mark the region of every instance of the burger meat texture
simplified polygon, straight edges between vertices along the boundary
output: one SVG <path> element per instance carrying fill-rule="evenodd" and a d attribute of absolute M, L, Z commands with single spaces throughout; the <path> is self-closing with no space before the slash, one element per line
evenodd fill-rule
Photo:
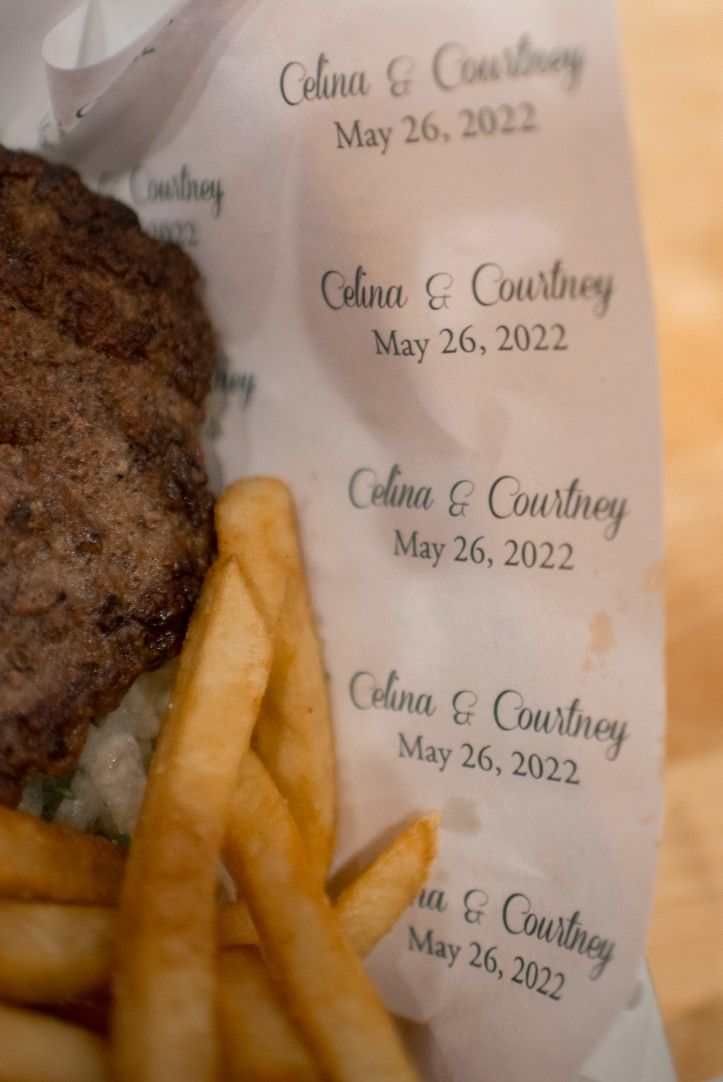
<path fill-rule="evenodd" d="M 203 399 L 208 389 L 214 354 L 211 328 L 194 288 L 197 272 L 182 250 L 144 235 L 131 209 L 87 190 L 74 172 L 28 154 L 0 149 L 0 803 L 16 804 L 25 781 L 38 774 L 64 775 L 78 759 L 89 724 L 115 708 L 136 677 L 177 653 L 212 553 L 212 501 L 204 473 L 199 438 Z"/>

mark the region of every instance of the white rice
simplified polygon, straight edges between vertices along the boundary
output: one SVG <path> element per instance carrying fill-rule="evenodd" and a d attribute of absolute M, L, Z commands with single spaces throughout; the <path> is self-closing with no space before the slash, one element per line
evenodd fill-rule
<path fill-rule="evenodd" d="M 158 671 L 141 676 L 130 689 L 117 709 L 97 725 L 91 725 L 85 745 L 76 768 L 52 817 L 55 821 L 81 831 L 101 833 L 113 838 L 130 837 L 136 824 L 145 788 L 148 764 L 168 702 L 178 663 L 173 660 Z M 42 815 L 47 801 L 48 779 L 39 778 L 25 787 L 19 809 L 38 815 Z"/>

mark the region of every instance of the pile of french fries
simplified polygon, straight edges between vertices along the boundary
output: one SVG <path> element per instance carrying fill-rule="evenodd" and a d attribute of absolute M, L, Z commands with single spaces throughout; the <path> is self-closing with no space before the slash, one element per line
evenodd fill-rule
<path fill-rule="evenodd" d="M 151 764 L 142 812 L 127 855 L 111 842 L 0 807 L 0 1080 L 6 1082 L 209 1082 L 213 1080 L 407 1080 L 415 1077 L 394 1025 L 363 967 L 362 960 L 414 899 L 426 879 L 436 852 L 437 815 L 418 817 L 339 895 L 329 899 L 326 884 L 333 850 L 335 799 L 333 743 L 325 675 L 310 607 L 292 502 L 282 482 L 259 478 L 236 482 L 216 504 L 219 557 L 208 575 L 182 650 L 178 676 Z M 223 866 L 237 889 L 234 900 L 221 892 Z"/>

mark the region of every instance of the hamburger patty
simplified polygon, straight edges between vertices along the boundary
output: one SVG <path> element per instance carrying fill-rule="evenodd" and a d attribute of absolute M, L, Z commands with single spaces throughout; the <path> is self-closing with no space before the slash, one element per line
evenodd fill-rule
<path fill-rule="evenodd" d="M 90 722 L 113 710 L 136 677 L 177 653 L 212 552 L 212 503 L 202 462 L 199 429 L 214 356 L 211 328 L 193 286 L 198 272 L 180 248 L 146 237 L 129 207 L 89 192 L 73 171 L 0 146 L 0 803 L 16 803 L 25 780 L 35 772 L 62 774 L 73 768 Z"/>

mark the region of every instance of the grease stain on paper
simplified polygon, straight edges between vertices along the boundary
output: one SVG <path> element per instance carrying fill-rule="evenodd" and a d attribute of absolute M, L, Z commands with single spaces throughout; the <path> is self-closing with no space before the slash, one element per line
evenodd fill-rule
<path fill-rule="evenodd" d="M 612 621 L 609 614 L 603 609 L 593 614 L 589 622 L 590 639 L 589 650 L 590 656 L 584 662 L 582 668 L 584 673 L 590 671 L 595 661 L 601 662 L 616 643 Z"/>
<path fill-rule="evenodd" d="M 453 798 L 446 801 L 442 810 L 442 825 L 445 830 L 459 834 L 473 834 L 478 833 L 481 827 L 481 823 L 475 803 L 469 800 Z"/>
<path fill-rule="evenodd" d="M 640 587 L 642 592 L 648 594 L 655 594 L 662 593 L 664 588 L 664 563 L 661 561 L 657 561 L 648 565 L 645 569 L 642 578 Z"/>

